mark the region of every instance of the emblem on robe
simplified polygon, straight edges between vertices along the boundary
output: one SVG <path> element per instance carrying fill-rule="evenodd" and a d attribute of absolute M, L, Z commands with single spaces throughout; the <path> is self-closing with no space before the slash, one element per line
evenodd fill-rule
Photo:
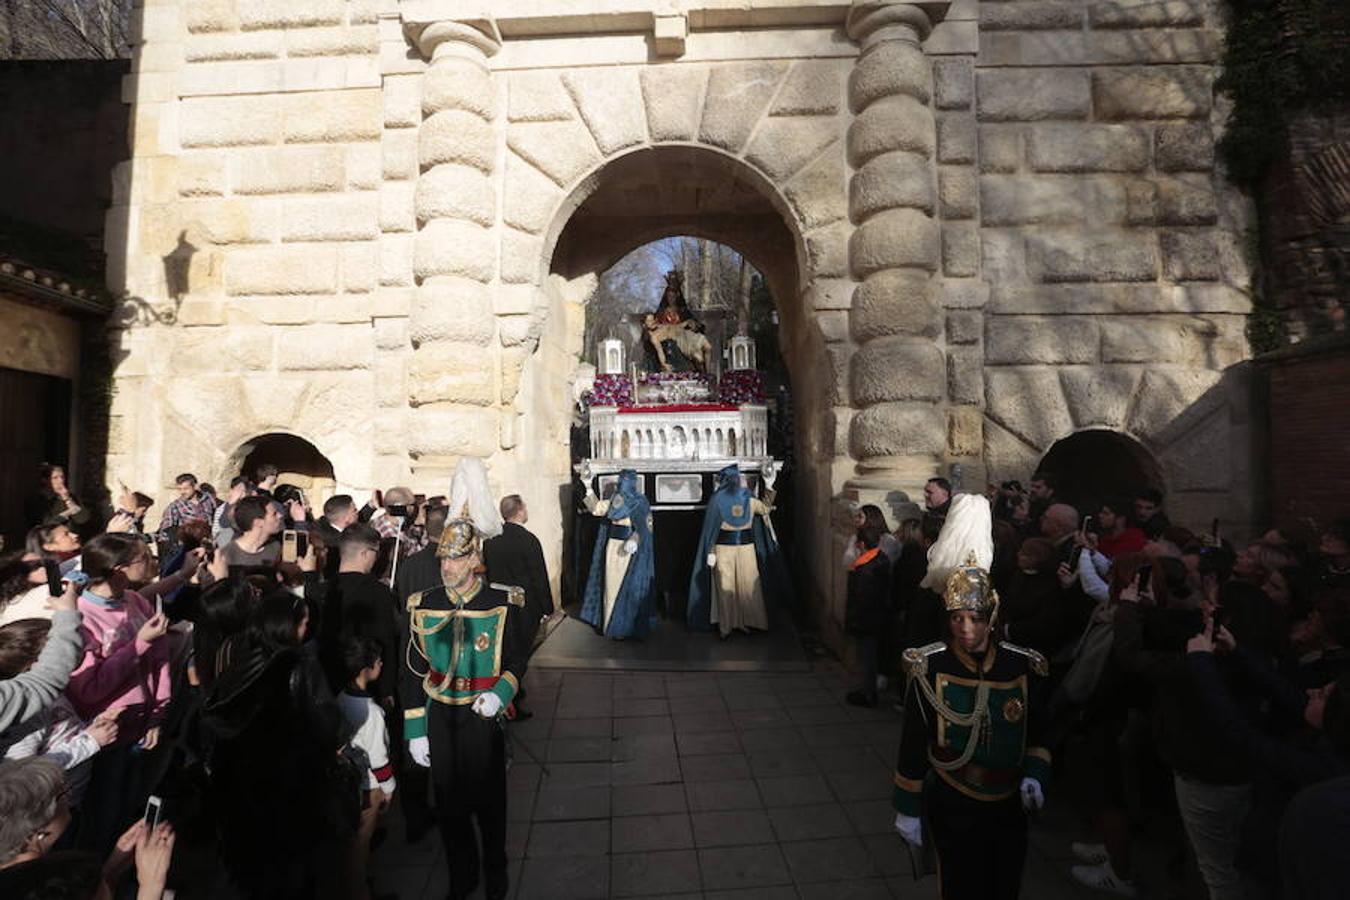
<path fill-rule="evenodd" d="M 622 495 L 616 494 L 611 501 L 611 505 L 614 507 L 619 508 L 623 506 L 625 502 Z"/>
<path fill-rule="evenodd" d="M 1006 721 L 1013 723 L 1017 723 L 1023 718 L 1025 711 L 1025 703 L 1019 698 L 1014 697 L 1007 700 L 1003 706 L 1003 715 Z"/>
<path fill-rule="evenodd" d="M 732 517 L 739 518 L 744 514 L 744 506 L 740 504 L 734 504 L 731 508 L 731 513 Z"/>
<path fill-rule="evenodd" d="M 491 642 L 488 635 L 485 633 L 480 633 L 476 638 L 474 644 L 476 649 L 481 652 L 487 651 L 489 649 Z"/>

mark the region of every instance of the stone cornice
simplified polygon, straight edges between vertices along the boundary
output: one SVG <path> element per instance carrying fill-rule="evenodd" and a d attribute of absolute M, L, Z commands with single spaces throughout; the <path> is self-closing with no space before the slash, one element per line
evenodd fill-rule
<path fill-rule="evenodd" d="M 926 0 L 916 3 L 895 3 L 888 0 L 590 0 L 583 4 L 573 0 L 498 0 L 492 4 L 477 0 L 400 0 L 400 16 L 412 38 L 432 23 L 455 22 L 470 23 L 480 31 L 503 39 L 546 36 L 653 32 L 659 19 L 684 18 L 690 30 L 847 25 L 852 34 L 856 23 L 869 33 L 887 25 L 900 23 L 896 16 L 927 20 L 929 29 L 944 17 L 951 0 Z"/>

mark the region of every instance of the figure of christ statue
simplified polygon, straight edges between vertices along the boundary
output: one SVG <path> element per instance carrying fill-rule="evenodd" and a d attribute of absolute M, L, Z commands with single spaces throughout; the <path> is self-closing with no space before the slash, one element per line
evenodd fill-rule
<path fill-rule="evenodd" d="M 703 327 L 689 309 L 683 295 L 681 272 L 673 270 L 666 275 L 667 284 L 656 312 L 643 318 L 644 337 L 663 372 L 677 372 L 692 371 L 707 372 L 712 351 L 711 343 L 703 333 Z"/>

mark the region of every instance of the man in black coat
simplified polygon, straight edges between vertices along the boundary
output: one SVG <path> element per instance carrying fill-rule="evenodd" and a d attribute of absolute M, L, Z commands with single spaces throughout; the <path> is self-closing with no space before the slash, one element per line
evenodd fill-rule
<path fill-rule="evenodd" d="M 427 546 L 417 551 L 401 561 L 395 576 L 395 591 L 401 611 L 406 611 L 408 598 L 413 594 L 439 585 L 442 580 L 437 554 L 438 546 L 447 517 L 448 508 L 443 506 L 429 507 L 425 517 L 425 531 L 428 541 Z"/>
<path fill-rule="evenodd" d="M 401 656 L 398 610 L 392 591 L 371 573 L 380 551 L 380 536 L 371 526 L 353 523 L 343 531 L 339 545 L 340 562 L 337 575 L 328 585 L 319 634 L 320 659 L 334 694 L 342 690 L 347 680 L 343 656 L 343 645 L 352 637 L 375 639 L 380 643 L 386 671 L 371 687 L 372 696 L 386 709 L 396 709 L 396 687 Z"/>
<path fill-rule="evenodd" d="M 525 649 L 527 656 L 533 652 L 534 642 L 543 619 L 551 615 L 554 609 L 552 594 L 544 556 L 539 540 L 524 527 L 528 520 L 528 510 L 522 498 L 514 494 L 502 498 L 500 510 L 504 524 L 502 533 L 484 543 L 483 556 L 490 582 L 524 587 L 525 593 L 525 606 L 518 618 L 521 632 L 518 636 L 518 645 Z M 530 715 L 521 708 L 525 694 L 523 688 L 515 699 L 517 718 L 526 718 Z"/>

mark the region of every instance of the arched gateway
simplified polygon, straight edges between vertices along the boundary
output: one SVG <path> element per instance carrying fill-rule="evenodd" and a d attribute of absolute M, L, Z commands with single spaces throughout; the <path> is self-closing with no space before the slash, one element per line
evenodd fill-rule
<path fill-rule="evenodd" d="M 1027 473 L 1056 441 L 1085 428 L 1117 430 L 1141 442 L 1166 469 L 1172 513 L 1247 521 L 1249 495 L 1231 491 L 1248 470 L 1240 381 L 1221 374 L 1248 354 L 1243 331 L 1249 278 L 1240 252 L 1248 207 L 1213 171 L 1215 22 L 1192 5 L 1064 4 L 1064 41 L 1047 45 L 1043 22 L 1012 4 L 972 2 L 638 0 L 505 2 L 321 0 L 299 3 L 157 1 L 137 16 L 137 60 L 128 82 L 136 146 L 120 173 L 108 230 L 111 287 L 162 313 L 128 320 L 114 335 L 119 356 L 109 472 L 167 495 L 177 471 L 214 469 L 248 436 L 277 430 L 305 436 L 330 459 L 339 491 L 403 484 L 441 494 L 461 455 L 487 458 L 495 487 L 525 495 L 556 576 L 570 482 L 568 428 L 587 301 L 603 268 L 644 241 L 679 233 L 733 245 L 763 273 L 780 310 L 782 349 L 793 379 L 797 513 L 811 538 L 802 593 L 822 612 L 836 601 L 845 505 L 912 497 L 932 473 L 962 474 L 965 488 Z"/>

